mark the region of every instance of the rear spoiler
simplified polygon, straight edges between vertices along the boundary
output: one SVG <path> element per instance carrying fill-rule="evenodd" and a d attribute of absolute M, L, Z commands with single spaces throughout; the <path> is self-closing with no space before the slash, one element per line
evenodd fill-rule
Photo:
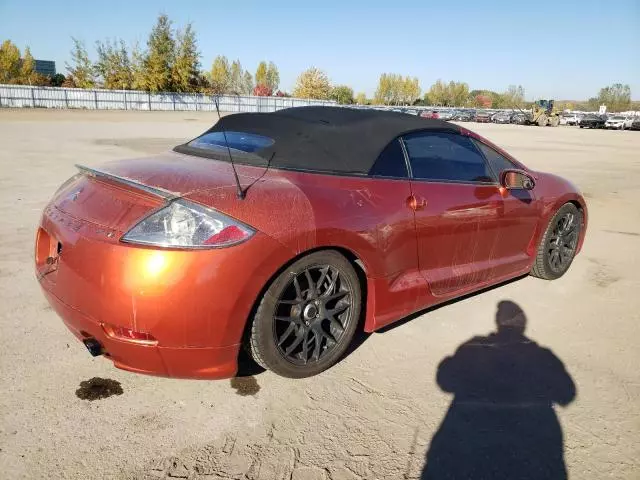
<path fill-rule="evenodd" d="M 179 194 L 157 187 L 152 187 L 135 180 L 96 169 L 87 167 L 82 165 L 76 164 L 76 168 L 83 174 L 92 177 L 100 179 L 101 178 L 109 180 L 132 187 L 161 198 L 167 201 L 171 201 L 180 197 Z"/>

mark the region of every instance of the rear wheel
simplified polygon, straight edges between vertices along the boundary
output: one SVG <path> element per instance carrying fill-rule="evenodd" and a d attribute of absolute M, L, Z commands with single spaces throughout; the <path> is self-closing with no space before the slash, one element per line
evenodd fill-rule
<path fill-rule="evenodd" d="M 574 204 L 568 203 L 560 208 L 552 218 L 541 240 L 533 267 L 530 274 L 543 279 L 552 280 L 561 277 L 569 268 L 575 256 L 583 221 L 582 213 Z"/>
<path fill-rule="evenodd" d="M 546 126 L 547 122 L 547 116 L 543 114 L 539 116 L 537 123 L 537 125 L 541 127 Z"/>
<path fill-rule="evenodd" d="M 550 121 L 550 126 L 554 127 L 558 127 L 560 122 L 559 117 L 555 116 L 556 117 L 552 117 Z"/>
<path fill-rule="evenodd" d="M 248 346 L 250 354 L 257 363 L 279 375 L 292 378 L 300 378 L 316 375 L 336 363 L 344 353 L 351 341 L 357 327 L 361 309 L 361 290 L 358 276 L 349 261 L 337 251 L 326 250 L 310 254 L 293 263 L 272 282 L 259 304 L 252 322 Z"/>

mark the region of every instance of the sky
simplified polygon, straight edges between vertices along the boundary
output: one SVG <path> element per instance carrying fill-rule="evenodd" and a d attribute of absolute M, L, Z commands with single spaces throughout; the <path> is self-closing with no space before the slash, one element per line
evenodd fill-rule
<path fill-rule="evenodd" d="M 95 58 L 95 41 L 115 37 L 144 45 L 159 13 L 166 13 L 178 28 L 191 21 L 197 33 L 204 68 L 208 70 L 215 56 L 221 54 L 232 60 L 237 59 L 253 74 L 260 60 L 274 61 L 279 68 L 282 90 L 291 91 L 300 72 L 312 66 L 325 70 L 333 84 L 345 84 L 372 97 L 382 72 L 417 76 L 424 93 L 437 79 L 463 81 L 473 89 L 506 90 L 510 84 L 523 85 L 528 100 L 547 98 L 580 100 L 596 96 L 600 88 L 615 83 L 625 83 L 631 85 L 632 99 L 640 99 L 640 0 L 595 1 L 591 0 L 482 1 L 455 0 L 450 2 L 424 0 L 376 1 L 325 0 L 309 6 L 299 1 L 138 0 L 70 1 L 0 0 L 0 41 L 10 38 L 21 50 L 28 45 L 36 59 L 55 60 L 58 72 L 65 73 L 65 62 L 69 61 L 73 36 L 85 42 L 91 57 Z"/>

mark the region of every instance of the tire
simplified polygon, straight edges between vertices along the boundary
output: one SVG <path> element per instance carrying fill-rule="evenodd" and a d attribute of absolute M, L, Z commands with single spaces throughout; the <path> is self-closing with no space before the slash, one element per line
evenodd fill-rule
<path fill-rule="evenodd" d="M 575 205 L 568 203 L 562 206 L 551 219 L 540 242 L 534 263 L 530 275 L 547 280 L 553 280 L 561 277 L 569 268 L 575 256 L 578 242 L 583 224 L 583 214 Z"/>
<path fill-rule="evenodd" d="M 538 126 L 543 127 L 547 125 L 547 116 L 543 114 L 539 116 L 537 123 Z"/>
<path fill-rule="evenodd" d="M 362 295 L 359 277 L 350 262 L 341 254 L 331 249 L 312 253 L 299 259 L 278 275 L 271 283 L 259 303 L 252 321 L 247 348 L 253 359 L 261 366 L 285 377 L 300 378 L 316 375 L 335 364 L 342 356 L 351 342 L 359 322 L 362 302 Z"/>
<path fill-rule="evenodd" d="M 556 115 L 556 117 L 552 117 L 550 124 L 550 126 L 554 127 L 558 127 L 559 125 L 559 119 Z"/>

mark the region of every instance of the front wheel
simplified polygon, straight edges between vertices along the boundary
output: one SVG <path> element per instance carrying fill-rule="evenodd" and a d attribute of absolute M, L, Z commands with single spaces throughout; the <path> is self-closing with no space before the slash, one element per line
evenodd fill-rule
<path fill-rule="evenodd" d="M 327 250 L 312 253 L 296 261 L 273 280 L 259 304 L 252 322 L 248 345 L 248 351 L 257 363 L 279 375 L 291 378 L 301 378 L 316 375 L 336 363 L 344 353 L 353 338 L 360 316 L 362 298 L 358 275 L 348 260 L 336 251 Z"/>
<path fill-rule="evenodd" d="M 560 208 L 552 218 L 540 242 L 534 264 L 530 274 L 536 277 L 551 280 L 561 277 L 569 268 L 575 256 L 583 223 L 583 214 L 574 204 L 568 203 Z"/>

